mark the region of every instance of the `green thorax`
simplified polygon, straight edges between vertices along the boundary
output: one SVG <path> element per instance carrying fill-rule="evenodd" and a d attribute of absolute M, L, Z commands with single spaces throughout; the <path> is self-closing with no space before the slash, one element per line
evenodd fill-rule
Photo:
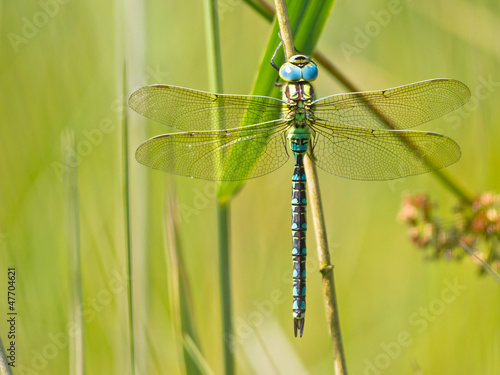
<path fill-rule="evenodd" d="M 310 83 L 306 81 L 300 81 L 298 82 L 289 82 L 285 84 L 283 92 L 283 98 L 287 103 L 286 116 L 286 120 L 291 126 L 288 132 L 288 137 L 292 151 L 301 153 L 307 151 L 310 135 L 310 131 L 309 127 L 314 121 L 313 105 L 314 99 L 314 90 Z"/>

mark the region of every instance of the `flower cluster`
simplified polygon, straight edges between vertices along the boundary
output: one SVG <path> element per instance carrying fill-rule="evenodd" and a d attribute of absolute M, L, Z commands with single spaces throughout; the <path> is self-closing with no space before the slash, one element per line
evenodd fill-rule
<path fill-rule="evenodd" d="M 465 254 L 464 250 L 472 249 L 475 256 L 488 264 L 495 270 L 500 270 L 500 255 L 499 251 L 500 235 L 500 194 L 492 192 L 481 193 L 473 202 L 459 204 L 455 209 L 454 220 L 448 225 L 434 215 L 436 204 L 431 202 L 428 194 L 420 193 L 413 195 L 404 195 L 398 218 L 410 226 L 408 234 L 411 241 L 420 248 L 429 250 L 431 258 L 436 259 L 443 257 L 450 259 L 461 259 Z"/>

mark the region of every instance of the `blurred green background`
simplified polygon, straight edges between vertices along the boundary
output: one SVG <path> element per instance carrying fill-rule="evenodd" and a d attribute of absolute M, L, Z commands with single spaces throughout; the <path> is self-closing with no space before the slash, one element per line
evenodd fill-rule
<path fill-rule="evenodd" d="M 84 321 L 84 361 L 87 374 L 130 374 L 127 298 L 126 242 L 122 111 L 126 94 L 145 84 L 166 83 L 207 91 L 208 85 L 202 1 L 110 1 L 42 0 L 38 2 L 0 1 L 0 150 L 0 336 L 7 347 L 7 267 L 16 267 L 17 363 L 14 374 L 68 374 L 78 360 L 69 334 L 73 332 L 75 227 L 79 227 Z M 500 374 L 500 287 L 490 276 L 478 277 L 478 267 L 470 261 L 429 263 L 408 241 L 405 228 L 396 218 L 404 191 L 427 191 L 439 204 L 439 211 L 448 221 L 457 199 L 430 174 L 388 182 L 362 182 L 341 179 L 319 171 L 339 302 L 342 331 L 348 365 L 351 374 L 414 374 L 417 365 L 424 374 Z M 500 190 L 498 103 L 500 99 L 500 4 L 493 0 L 355 1 L 338 0 L 317 47 L 363 90 L 382 89 L 432 78 L 455 78 L 469 85 L 473 100 L 455 113 L 421 127 L 448 135 L 461 145 L 463 157 L 447 170 L 470 191 Z M 192 312 L 204 357 L 216 375 L 222 371 L 214 183 L 170 176 L 142 167 L 132 158 L 136 147 L 148 137 L 170 131 L 129 111 L 130 203 L 137 374 L 182 374 L 166 249 L 168 245 L 165 216 L 167 194 L 175 188 L 180 218 L 179 234 L 193 297 Z M 313 235 L 309 235 L 308 306 L 304 338 L 294 339 L 291 308 L 290 163 L 275 173 L 248 182 L 232 203 L 232 278 L 237 368 L 240 374 L 332 374 L 332 359 Z M 272 26 L 241 0 L 219 0 L 224 89 L 225 93 L 250 94 Z M 318 97 L 345 91 L 329 74 L 322 71 L 315 86 Z M 406 331 L 407 345 L 398 350 L 397 339 Z M 449 299 L 450 284 L 461 285 Z M 69 193 L 77 186 L 77 198 Z M 74 136 L 74 146 L 66 140 Z"/>

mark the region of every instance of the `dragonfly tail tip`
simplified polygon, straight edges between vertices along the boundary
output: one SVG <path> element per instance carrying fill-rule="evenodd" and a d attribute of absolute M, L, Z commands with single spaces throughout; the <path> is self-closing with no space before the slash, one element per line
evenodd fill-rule
<path fill-rule="evenodd" d="M 303 334 L 303 332 L 305 320 L 304 318 L 294 318 L 294 333 L 296 338 L 297 336 L 297 332 L 299 332 L 301 338 Z"/>

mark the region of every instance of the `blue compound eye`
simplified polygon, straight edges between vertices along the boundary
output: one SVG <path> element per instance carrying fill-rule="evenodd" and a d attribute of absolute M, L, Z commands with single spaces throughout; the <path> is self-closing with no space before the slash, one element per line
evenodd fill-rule
<path fill-rule="evenodd" d="M 295 82 L 300 80 L 302 76 L 301 72 L 301 68 L 298 67 L 288 62 L 284 63 L 279 70 L 279 74 L 282 79 L 288 82 Z"/>
<path fill-rule="evenodd" d="M 312 81 L 316 79 L 318 75 L 318 71 L 317 67 L 314 63 L 310 62 L 302 68 L 302 78 L 307 81 Z"/>

